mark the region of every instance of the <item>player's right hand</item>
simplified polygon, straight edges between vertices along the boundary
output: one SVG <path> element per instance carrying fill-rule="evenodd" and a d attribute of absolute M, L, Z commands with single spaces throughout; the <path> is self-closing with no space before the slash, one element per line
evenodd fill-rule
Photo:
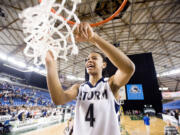
<path fill-rule="evenodd" d="M 55 61 L 54 58 L 52 51 L 49 50 L 46 54 L 46 58 L 45 59 L 46 65 L 51 63 Z"/>
<path fill-rule="evenodd" d="M 78 42 L 90 42 L 93 38 L 95 34 L 92 28 L 89 23 L 85 22 L 81 22 L 83 23 L 78 24 L 74 32 L 75 36 L 75 40 Z"/>

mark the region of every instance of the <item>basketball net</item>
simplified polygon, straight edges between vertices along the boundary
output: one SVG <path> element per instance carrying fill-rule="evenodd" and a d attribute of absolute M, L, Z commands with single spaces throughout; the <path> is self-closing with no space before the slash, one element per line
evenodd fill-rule
<path fill-rule="evenodd" d="M 61 59 L 67 60 L 67 54 L 69 53 L 74 54 L 78 54 L 78 49 L 75 43 L 73 32 L 77 26 L 80 22 L 80 21 L 74 12 L 75 12 L 77 5 L 77 4 L 81 2 L 81 0 L 71 0 L 73 5 L 71 11 L 65 8 L 64 6 L 66 2 L 66 0 L 62 0 L 61 4 L 55 3 L 55 0 L 43 0 L 39 5 L 25 9 L 20 15 L 20 18 L 24 20 L 22 25 L 24 34 L 25 34 L 25 38 L 24 40 L 26 44 L 27 44 L 25 49 L 24 50 L 25 55 L 34 58 L 34 64 L 37 65 L 45 64 L 45 60 L 46 54 L 48 50 L 51 50 L 53 54 L 55 60 L 58 58 L 63 58 Z M 71 26 L 67 23 L 67 20 L 71 20 L 71 19 L 75 20 L 75 24 Z M 51 12 L 51 8 L 57 9 L 55 13 Z M 63 19 L 65 18 L 59 15 L 60 14 L 66 14 L 66 19 Z M 69 44 L 67 41 L 67 39 L 71 41 Z"/>

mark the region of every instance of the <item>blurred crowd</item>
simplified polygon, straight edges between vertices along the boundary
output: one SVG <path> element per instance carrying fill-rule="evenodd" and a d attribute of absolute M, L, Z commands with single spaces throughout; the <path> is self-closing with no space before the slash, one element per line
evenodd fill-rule
<path fill-rule="evenodd" d="M 39 90 L 31 89 L 23 87 L 12 85 L 9 83 L 5 82 L 1 82 L 0 85 L 0 105 L 30 105 L 28 104 L 35 105 L 45 105 L 50 106 L 48 105 L 53 105 L 49 94 L 48 92 L 43 92 Z"/>
<path fill-rule="evenodd" d="M 47 117 L 51 115 L 56 115 L 58 110 L 59 112 L 60 110 L 61 109 L 54 108 L 50 106 L 42 106 L 44 107 L 40 106 L 0 106 L 0 116 L 6 115 L 6 116 L 10 115 L 11 117 L 12 115 L 11 120 L 15 120 L 20 119 L 18 120 L 22 121 L 28 118 Z"/>
<path fill-rule="evenodd" d="M 168 110 L 168 109 L 164 111 L 164 114 L 171 115 L 169 116 L 174 116 L 178 122 L 179 120 L 180 111 L 178 109 L 174 110 Z"/>

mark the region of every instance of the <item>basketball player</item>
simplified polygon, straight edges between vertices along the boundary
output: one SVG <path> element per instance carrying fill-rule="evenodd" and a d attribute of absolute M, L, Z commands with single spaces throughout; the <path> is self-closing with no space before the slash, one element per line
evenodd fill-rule
<path fill-rule="evenodd" d="M 67 122 L 67 125 L 64 132 L 64 135 L 72 135 L 73 131 L 73 121 L 71 117 Z"/>
<path fill-rule="evenodd" d="M 102 71 L 106 67 L 106 63 L 103 59 L 103 56 L 99 53 L 94 52 L 89 54 L 86 61 L 85 65 L 87 72 L 89 75 L 89 81 L 84 83 L 80 85 L 76 84 L 69 88 L 68 90 L 64 91 L 60 82 L 59 81 L 58 74 L 56 68 L 56 62 L 53 58 L 52 52 L 48 52 L 46 57 L 47 79 L 48 87 L 50 91 L 51 97 L 53 101 L 56 105 L 61 105 L 75 99 L 77 100 L 75 109 L 74 128 L 73 135 L 120 135 L 120 131 L 118 125 L 118 121 L 115 108 L 116 103 L 117 105 L 115 97 L 117 97 L 119 88 L 127 83 L 133 74 L 135 69 L 135 67 L 131 60 L 122 52 L 106 41 L 97 34 L 93 30 L 88 23 L 81 23 L 75 31 L 75 35 L 76 41 L 83 42 L 90 42 L 102 51 L 118 69 L 114 75 L 110 77 L 108 81 L 105 81 L 102 76 Z"/>

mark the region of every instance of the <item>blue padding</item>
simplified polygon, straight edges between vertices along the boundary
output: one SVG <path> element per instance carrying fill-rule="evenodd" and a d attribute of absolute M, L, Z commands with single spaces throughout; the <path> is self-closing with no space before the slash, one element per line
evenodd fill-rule
<path fill-rule="evenodd" d="M 180 100 L 175 100 L 177 101 L 168 102 L 170 103 L 163 104 L 163 110 L 172 109 L 180 109 Z"/>

